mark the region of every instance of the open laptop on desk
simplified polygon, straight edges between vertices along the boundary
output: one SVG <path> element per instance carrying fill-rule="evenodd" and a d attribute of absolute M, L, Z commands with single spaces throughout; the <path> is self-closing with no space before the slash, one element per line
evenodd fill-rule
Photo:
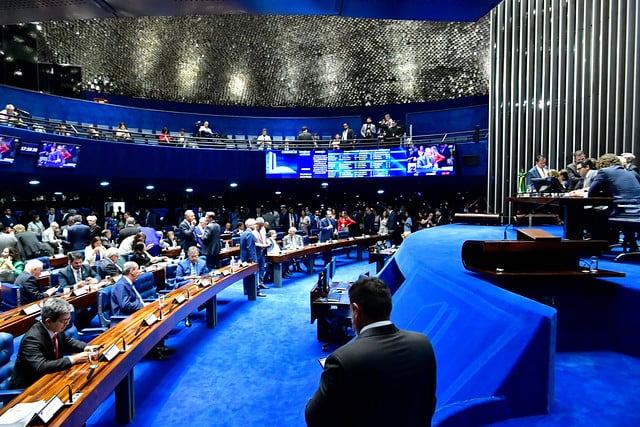
<path fill-rule="evenodd" d="M 564 187 L 556 177 L 547 177 L 543 178 L 532 178 L 531 181 L 537 193 L 541 194 L 542 193 L 548 194 L 551 193 L 567 193 L 568 190 Z"/>

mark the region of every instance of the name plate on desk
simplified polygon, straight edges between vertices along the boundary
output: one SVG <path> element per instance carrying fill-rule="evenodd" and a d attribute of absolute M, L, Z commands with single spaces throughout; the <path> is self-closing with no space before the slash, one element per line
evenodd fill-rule
<path fill-rule="evenodd" d="M 40 305 L 36 303 L 26 307 L 24 307 L 22 311 L 23 311 L 26 316 L 31 315 L 36 313 L 40 311 L 41 309 Z"/>
<path fill-rule="evenodd" d="M 104 359 L 108 362 L 109 362 L 115 358 L 121 351 L 117 345 L 116 344 L 112 344 L 109 348 L 104 351 L 102 355 Z"/>
<path fill-rule="evenodd" d="M 178 294 L 174 299 L 174 303 L 176 304 L 180 304 L 184 302 L 186 299 L 185 295 L 183 294 Z"/>
<path fill-rule="evenodd" d="M 49 422 L 55 415 L 64 405 L 61 399 L 56 395 L 49 401 L 41 411 L 36 414 L 38 419 L 39 419 L 45 424 Z"/>
<path fill-rule="evenodd" d="M 223 270 L 222 273 L 223 276 L 227 276 L 231 274 L 232 273 L 228 270 Z"/>
<path fill-rule="evenodd" d="M 154 324 L 158 319 L 154 313 L 152 313 L 144 319 L 144 323 L 148 326 L 150 326 Z"/>
<path fill-rule="evenodd" d="M 77 288 L 72 291 L 73 295 L 77 297 L 80 296 L 84 295 L 88 293 L 88 288 L 86 287 L 79 287 L 81 288 Z"/>

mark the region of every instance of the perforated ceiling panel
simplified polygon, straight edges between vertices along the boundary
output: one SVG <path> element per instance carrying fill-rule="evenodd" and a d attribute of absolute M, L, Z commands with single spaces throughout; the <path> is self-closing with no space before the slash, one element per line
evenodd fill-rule
<path fill-rule="evenodd" d="M 156 17 L 55 22 L 43 23 L 38 55 L 40 61 L 81 66 L 85 89 L 139 97 L 227 105 L 302 106 L 337 106 L 417 102 L 488 94 L 489 18 L 474 23 L 448 23 L 357 19 L 322 16 L 284 16 L 220 15 L 216 16 Z"/>

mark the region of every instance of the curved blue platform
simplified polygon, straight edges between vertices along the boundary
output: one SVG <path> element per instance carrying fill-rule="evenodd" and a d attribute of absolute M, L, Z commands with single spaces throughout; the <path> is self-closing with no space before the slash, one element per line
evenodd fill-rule
<path fill-rule="evenodd" d="M 463 225 L 449 225 L 425 230 L 410 235 L 379 275 L 394 289 L 392 320 L 400 327 L 425 333 L 433 343 L 438 365 L 437 409 L 433 425 L 452 426 L 479 425 L 513 417 L 547 413 L 553 400 L 554 388 L 554 362 L 556 331 L 556 309 L 500 288 L 465 270 L 460 259 L 461 244 L 468 239 L 502 239 L 503 227 L 482 227 Z"/>

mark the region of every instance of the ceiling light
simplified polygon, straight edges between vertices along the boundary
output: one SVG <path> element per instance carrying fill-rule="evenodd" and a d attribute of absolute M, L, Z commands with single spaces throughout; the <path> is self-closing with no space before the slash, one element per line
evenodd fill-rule
<path fill-rule="evenodd" d="M 32 185 L 36 185 L 40 184 L 40 181 L 38 180 L 33 179 L 35 180 L 30 180 L 28 183 Z"/>

